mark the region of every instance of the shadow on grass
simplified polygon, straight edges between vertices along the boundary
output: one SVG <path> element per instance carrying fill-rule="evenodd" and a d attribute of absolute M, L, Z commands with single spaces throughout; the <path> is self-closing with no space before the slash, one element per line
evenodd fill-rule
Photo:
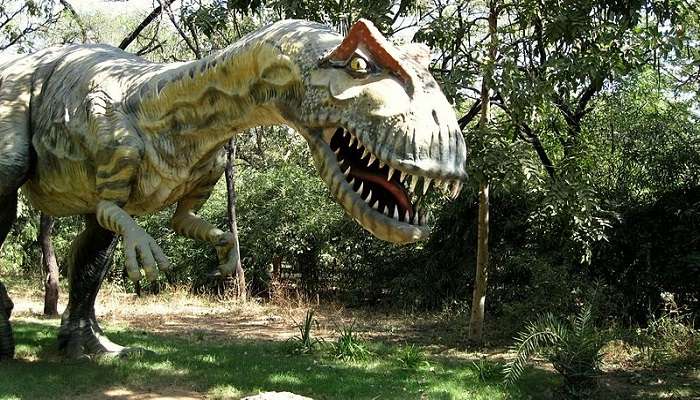
<path fill-rule="evenodd" d="M 495 380 L 481 381 L 468 360 L 433 359 L 429 365 L 415 370 L 403 370 L 394 360 L 392 353 L 396 348 L 390 345 L 380 346 L 374 358 L 358 362 L 341 362 L 322 354 L 303 356 L 291 356 L 286 342 L 236 340 L 226 343 L 209 343 L 196 334 L 168 335 L 154 335 L 139 331 L 107 330 L 108 335 L 118 343 L 150 349 L 157 353 L 130 359 L 100 359 L 92 361 L 68 361 L 61 358 L 56 348 L 56 324 L 14 321 L 18 351 L 17 360 L 0 364 L 0 398 L 42 399 L 71 398 L 78 396 L 107 397 L 106 392 L 118 386 L 134 392 L 152 391 L 166 394 L 174 388 L 191 391 L 217 398 L 234 398 L 261 391 L 288 391 L 318 399 L 497 399 L 540 398 L 543 388 L 552 385 L 553 375 L 540 371 L 529 374 L 519 387 L 505 388 Z"/>

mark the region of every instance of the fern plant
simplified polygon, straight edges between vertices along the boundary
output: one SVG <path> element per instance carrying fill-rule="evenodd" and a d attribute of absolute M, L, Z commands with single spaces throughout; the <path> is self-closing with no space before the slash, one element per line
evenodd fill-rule
<path fill-rule="evenodd" d="M 516 352 L 516 358 L 505 367 L 505 383 L 514 384 L 522 375 L 531 357 L 538 355 L 542 356 L 553 364 L 554 369 L 562 375 L 567 386 L 574 387 L 589 382 L 599 375 L 602 355 L 601 350 L 606 340 L 597 330 L 593 324 L 592 317 L 592 309 L 591 305 L 585 305 L 572 319 L 563 321 L 551 314 L 547 314 L 527 324 L 524 330 L 517 334 L 513 348 Z"/>

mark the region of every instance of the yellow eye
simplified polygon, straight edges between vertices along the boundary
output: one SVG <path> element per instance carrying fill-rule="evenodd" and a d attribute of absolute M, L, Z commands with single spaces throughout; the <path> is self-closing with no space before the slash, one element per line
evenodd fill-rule
<path fill-rule="evenodd" d="M 363 58 L 359 57 L 355 57 L 350 61 L 349 65 L 352 70 L 356 72 L 361 72 L 363 73 L 367 72 L 368 65 L 367 63 Z"/>

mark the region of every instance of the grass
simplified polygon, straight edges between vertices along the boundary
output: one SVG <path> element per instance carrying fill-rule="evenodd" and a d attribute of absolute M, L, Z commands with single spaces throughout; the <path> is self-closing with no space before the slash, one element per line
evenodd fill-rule
<path fill-rule="evenodd" d="M 63 399 L 83 396 L 104 397 L 116 388 L 138 393 L 151 392 L 167 394 L 169 390 L 185 390 L 216 399 L 235 399 L 262 391 L 288 391 L 318 399 L 504 399 L 537 398 L 538 387 L 553 385 L 553 375 L 540 371 L 527 374 L 519 386 L 507 388 L 497 383 L 482 382 L 468 359 L 431 358 L 429 369 L 407 369 L 396 359 L 406 350 L 389 344 L 371 343 L 374 357 L 343 362 L 330 354 L 290 355 L 286 343 L 282 341 L 236 340 L 209 342 L 198 340 L 196 335 L 155 335 L 143 332 L 108 328 L 107 333 L 118 343 L 147 348 L 157 353 L 134 359 L 100 359 L 92 361 L 66 361 L 55 351 L 56 321 L 28 320 L 14 320 L 18 356 L 16 360 L 0 364 L 0 399 Z"/>

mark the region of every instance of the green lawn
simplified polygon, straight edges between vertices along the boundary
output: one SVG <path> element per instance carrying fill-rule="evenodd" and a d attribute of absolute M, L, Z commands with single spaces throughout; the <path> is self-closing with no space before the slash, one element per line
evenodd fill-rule
<path fill-rule="evenodd" d="M 107 329 L 107 333 L 118 343 L 146 348 L 155 351 L 156 355 L 145 355 L 135 359 L 101 359 L 93 361 L 65 361 L 59 355 L 55 347 L 57 321 L 30 322 L 20 319 L 14 321 L 17 349 L 17 360 L 0 364 L 0 399 L 60 399 L 78 396 L 99 397 L 112 388 L 122 388 L 135 392 L 151 391 L 162 394 L 174 389 L 193 391 L 210 398 L 237 398 L 262 391 L 288 391 L 318 399 L 503 399 L 538 398 L 544 388 L 556 384 L 553 376 L 537 370 L 526 376 L 519 387 L 506 388 L 499 384 L 498 376 L 482 381 L 469 360 L 442 357 L 428 357 L 428 362 L 412 370 L 404 369 L 397 359 L 398 346 L 371 344 L 374 355 L 365 361 L 355 362 L 338 361 L 323 351 L 308 355 L 292 355 L 288 342 L 237 340 L 206 340 L 195 332 L 166 336 L 119 329 Z"/>

